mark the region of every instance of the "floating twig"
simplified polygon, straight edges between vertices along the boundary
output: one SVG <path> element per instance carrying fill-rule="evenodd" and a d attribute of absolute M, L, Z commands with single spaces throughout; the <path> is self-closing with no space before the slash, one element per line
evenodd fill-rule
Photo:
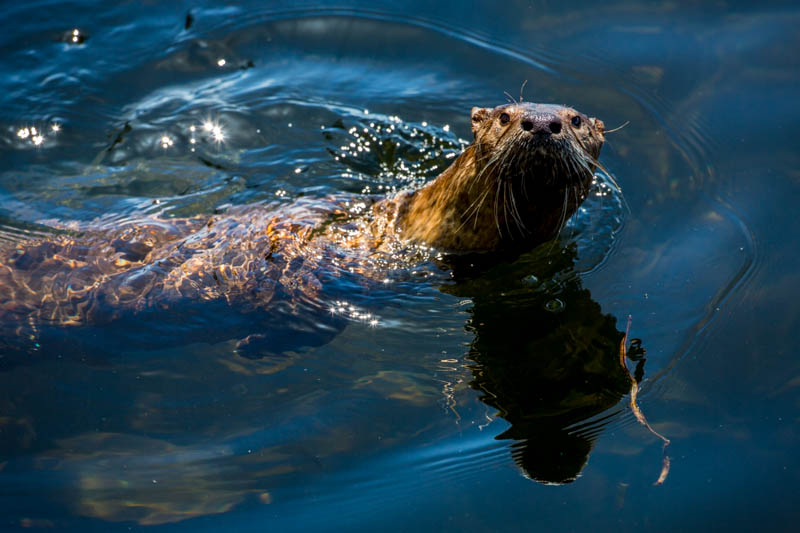
<path fill-rule="evenodd" d="M 659 476 L 653 485 L 659 485 L 663 484 L 668 475 L 670 467 L 670 459 L 666 452 L 671 441 L 652 428 L 637 403 L 637 399 L 639 388 L 636 380 L 629 370 L 626 363 L 627 351 L 626 346 L 632 319 L 629 314 L 625 333 L 620 345 L 620 364 L 627 374 L 631 382 L 630 399 L 630 405 L 636 419 L 654 435 L 663 441 L 662 453 L 663 457 L 662 464 L 662 468 Z"/>

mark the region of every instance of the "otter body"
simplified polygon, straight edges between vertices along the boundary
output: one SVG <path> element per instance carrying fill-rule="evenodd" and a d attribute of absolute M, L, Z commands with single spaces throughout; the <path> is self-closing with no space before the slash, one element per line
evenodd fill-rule
<path fill-rule="evenodd" d="M 303 306 L 323 308 L 317 301 L 326 278 L 352 272 L 368 278 L 391 266 L 409 245 L 422 244 L 446 253 L 522 251 L 553 238 L 586 196 L 603 142 L 603 123 L 567 107 L 517 102 L 491 109 L 473 108 L 471 118 L 475 140 L 441 175 L 421 189 L 374 201 L 364 215 L 341 221 L 331 220 L 334 214 L 346 214 L 346 201 L 339 199 L 303 200 L 289 206 L 252 206 L 232 209 L 221 217 L 182 219 L 146 219 L 120 227 L 94 226 L 75 236 L 62 236 L 0 248 L 0 348 L 18 338 L 35 339 L 42 325 L 60 326 L 110 323 L 126 312 L 169 308 L 184 300 L 223 302 L 236 311 L 264 310 L 281 304 L 301 315 Z"/>

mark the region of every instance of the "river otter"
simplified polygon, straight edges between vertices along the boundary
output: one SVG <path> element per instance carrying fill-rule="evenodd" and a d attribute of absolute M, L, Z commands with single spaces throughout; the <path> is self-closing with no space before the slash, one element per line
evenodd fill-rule
<path fill-rule="evenodd" d="M 282 345 L 270 330 L 292 331 L 292 341 L 310 345 L 321 326 L 312 311 L 329 308 L 320 297 L 327 278 L 351 274 L 368 278 L 385 275 L 386 268 L 409 266 L 407 250 L 429 247 L 448 254 L 484 252 L 520 252 L 553 238 L 586 196 L 604 139 L 602 122 L 569 108 L 550 104 L 514 103 L 491 108 L 473 108 L 471 117 L 474 141 L 445 171 L 424 188 L 385 199 L 342 197 L 299 201 L 287 206 L 238 206 L 219 216 L 182 219 L 147 218 L 119 225 L 99 222 L 73 232 L 0 249 L 0 348 L 23 344 L 29 349 L 39 349 L 49 326 L 108 325 L 126 314 L 151 315 L 155 345 L 175 338 L 169 321 L 181 323 L 181 343 L 202 341 L 211 324 L 219 327 L 229 313 L 259 310 L 257 324 L 248 323 L 274 352 Z M 192 324 L 187 315 L 171 312 L 190 301 L 221 307 Z M 296 318 L 295 327 L 282 320 L 270 328 L 262 316 L 278 307 Z M 59 346 L 64 346 L 64 333 L 50 331 Z M 249 332 L 224 328 L 227 334 L 247 336 Z M 230 325 L 242 326 L 246 321 L 231 320 Z"/>

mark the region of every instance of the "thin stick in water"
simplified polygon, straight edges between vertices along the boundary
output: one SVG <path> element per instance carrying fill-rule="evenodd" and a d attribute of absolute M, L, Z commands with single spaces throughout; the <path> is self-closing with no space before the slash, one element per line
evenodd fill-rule
<path fill-rule="evenodd" d="M 620 345 L 620 364 L 627 374 L 631 382 L 630 399 L 630 405 L 636 419 L 654 435 L 663 441 L 662 456 L 663 454 L 662 469 L 659 476 L 654 485 L 659 485 L 663 484 L 668 475 L 670 467 L 670 459 L 666 452 L 671 441 L 665 437 L 651 427 L 637 403 L 637 399 L 639 387 L 634 377 L 630 372 L 627 366 L 626 361 L 627 352 L 626 346 L 632 319 L 629 314 L 625 333 Z"/>

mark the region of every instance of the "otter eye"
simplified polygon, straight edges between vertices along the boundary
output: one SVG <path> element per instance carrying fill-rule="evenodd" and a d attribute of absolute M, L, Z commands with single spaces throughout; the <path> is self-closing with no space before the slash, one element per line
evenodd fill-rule
<path fill-rule="evenodd" d="M 571 120 L 572 125 L 576 128 L 580 128 L 582 123 L 581 118 L 580 116 L 574 116 Z"/>
<path fill-rule="evenodd" d="M 506 124 L 510 121 L 510 116 L 506 113 L 502 113 L 499 118 L 501 123 L 501 124 L 505 125 Z"/>

